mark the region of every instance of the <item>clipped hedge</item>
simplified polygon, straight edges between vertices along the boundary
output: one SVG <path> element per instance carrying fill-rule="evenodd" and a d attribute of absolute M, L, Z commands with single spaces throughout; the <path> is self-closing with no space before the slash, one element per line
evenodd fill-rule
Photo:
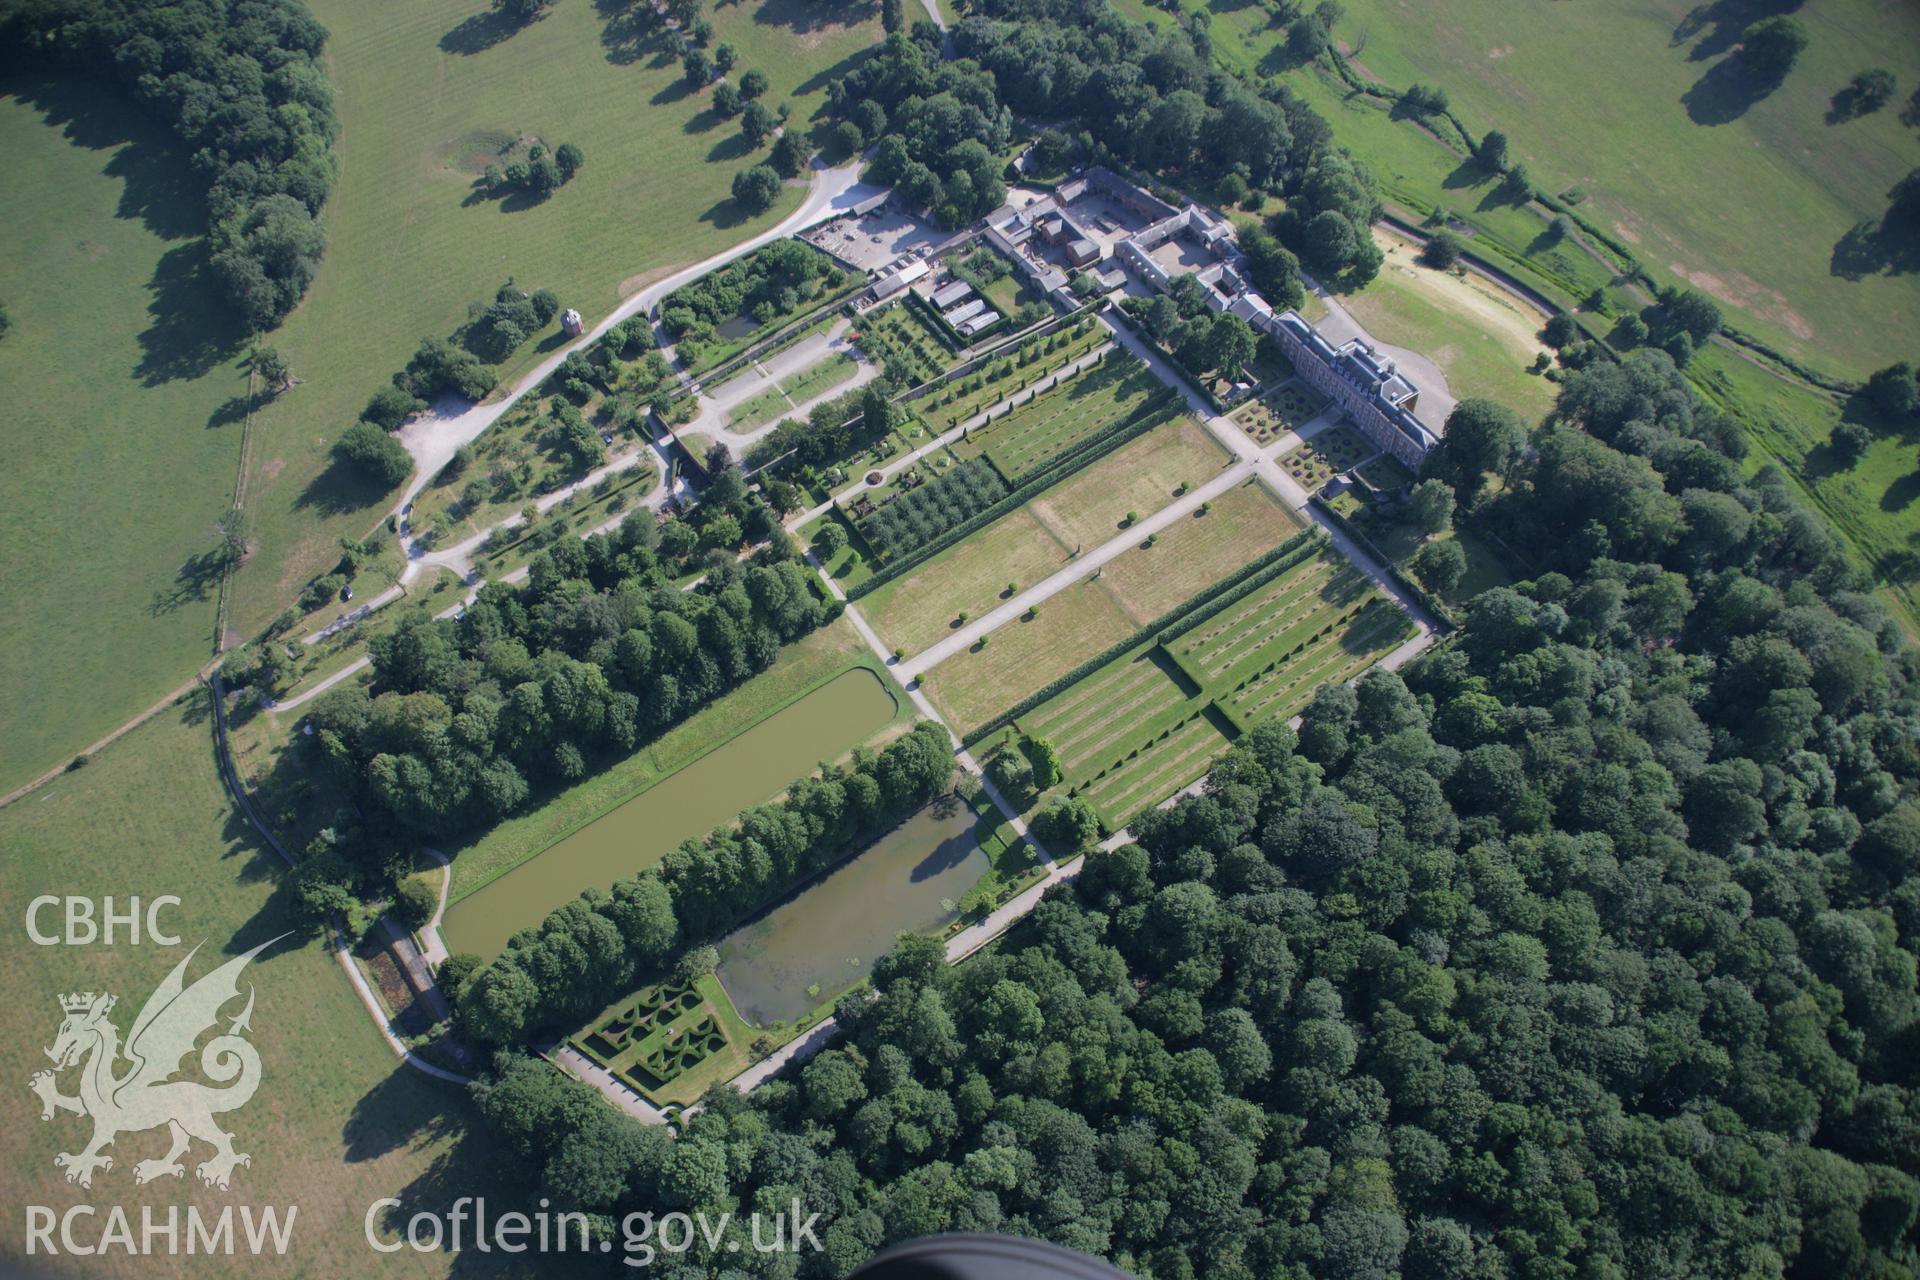
<path fill-rule="evenodd" d="M 1298 554 L 1309 548 L 1317 549 L 1326 536 L 1316 529 L 1307 529 L 1225 578 L 1213 584 L 1144 627 L 1067 672 L 962 737 L 962 746 L 970 748 L 1125 653 L 1148 643 L 1160 643 L 1193 625 L 1190 619 L 1217 604 L 1222 608 L 1296 563 Z"/>
<path fill-rule="evenodd" d="M 1164 405 L 1177 394 L 1168 389 L 1154 395 L 1132 414 L 1112 426 L 1084 440 L 1063 453 L 1004 498 L 921 546 L 918 551 L 885 566 L 847 592 L 848 601 L 855 601 L 923 563 L 1006 514 L 1018 509 L 1041 493 L 1159 423 Z"/>

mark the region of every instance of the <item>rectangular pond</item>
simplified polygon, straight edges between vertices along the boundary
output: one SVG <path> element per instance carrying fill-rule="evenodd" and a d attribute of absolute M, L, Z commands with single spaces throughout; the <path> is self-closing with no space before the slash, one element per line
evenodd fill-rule
<path fill-rule="evenodd" d="M 718 976 L 739 1013 L 749 1022 L 761 1026 L 798 1019 L 828 997 L 863 979 L 901 931 L 928 932 L 944 927 L 958 915 L 955 905 L 991 866 L 976 836 L 977 815 L 966 805 L 945 799 L 923 809 L 855 857 L 720 941 Z"/>
<path fill-rule="evenodd" d="M 655 864 L 681 842 L 732 820 L 740 810 L 765 801 L 824 761 L 837 758 L 885 726 L 897 711 L 896 699 L 878 674 L 864 667 L 843 673 L 450 906 L 442 925 L 449 951 L 496 956 L 515 932 L 535 925 L 591 884 L 604 888 Z"/>

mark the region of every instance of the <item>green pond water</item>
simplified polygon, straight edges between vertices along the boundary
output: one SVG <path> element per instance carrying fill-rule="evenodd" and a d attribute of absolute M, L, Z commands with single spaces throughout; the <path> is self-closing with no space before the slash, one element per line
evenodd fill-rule
<path fill-rule="evenodd" d="M 718 977 L 740 1014 L 755 1025 L 792 1020 L 864 977 L 901 931 L 929 932 L 950 922 L 958 912 L 943 903 L 957 902 L 991 866 L 975 837 L 976 815 L 966 805 L 935 805 L 920 811 L 868 849 L 759 918 L 735 931 L 720 942 Z"/>
<path fill-rule="evenodd" d="M 844 673 L 449 907 L 442 926 L 449 951 L 496 956 L 515 932 L 534 925 L 589 886 L 604 887 L 655 864 L 681 842 L 732 820 L 740 810 L 765 801 L 822 761 L 838 757 L 887 724 L 897 710 L 894 697 L 876 673 L 862 668 Z"/>

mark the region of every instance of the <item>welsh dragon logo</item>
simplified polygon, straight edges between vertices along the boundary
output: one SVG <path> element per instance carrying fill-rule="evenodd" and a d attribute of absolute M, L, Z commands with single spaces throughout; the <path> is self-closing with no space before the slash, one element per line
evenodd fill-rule
<path fill-rule="evenodd" d="M 184 1177 L 182 1158 L 196 1139 L 213 1147 L 213 1156 L 197 1166 L 196 1174 L 206 1185 L 226 1189 L 235 1166 L 251 1164 L 249 1155 L 235 1151 L 232 1136 L 218 1125 L 215 1116 L 242 1107 L 254 1094 L 262 1077 L 259 1054 L 245 1038 L 254 1003 L 252 986 L 247 987 L 245 1008 L 199 1050 L 200 1072 L 224 1088 L 173 1078 L 202 1035 L 218 1023 L 221 1009 L 239 996 L 238 975 L 272 940 L 248 951 L 187 986 L 183 976 L 198 946 L 167 975 L 136 1016 L 124 1046 L 109 1015 L 118 1001 L 114 994 L 85 992 L 60 997 L 64 1017 L 53 1046 L 45 1051 L 55 1068 L 34 1073 L 29 1086 L 42 1099 L 42 1120 L 52 1120 L 57 1110 L 92 1117 L 94 1134 L 81 1152 L 55 1155 L 69 1182 L 90 1188 L 94 1170 L 112 1170 L 113 1159 L 102 1152 L 122 1134 L 166 1126 L 172 1143 L 163 1158 L 138 1161 L 134 1167 L 135 1183 L 142 1184 L 165 1175 Z M 80 1068 L 77 1095 L 60 1093 L 56 1074 L 76 1065 Z M 115 1071 L 122 1058 L 129 1064 L 124 1071 Z"/>

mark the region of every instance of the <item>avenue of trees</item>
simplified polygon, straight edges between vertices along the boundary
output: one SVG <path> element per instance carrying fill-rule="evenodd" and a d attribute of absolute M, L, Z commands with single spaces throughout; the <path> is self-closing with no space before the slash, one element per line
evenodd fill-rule
<path fill-rule="evenodd" d="M 17 69 L 43 75 L 54 66 L 119 87 L 172 130 L 188 153 L 196 180 L 206 182 L 210 264 L 233 308 L 255 332 L 271 328 L 299 302 L 324 253 L 326 238 L 319 216 L 335 181 L 336 162 L 330 146 L 338 129 L 331 89 L 319 58 L 327 35 L 302 0 L 0 0 L 0 59 Z"/>
<path fill-rule="evenodd" d="M 684 842 L 655 868 L 615 884 L 609 892 L 592 888 L 533 928 L 515 935 L 504 954 L 479 969 L 460 991 L 455 1025 L 469 1043 L 488 1046 L 516 1044 L 538 1029 L 562 1033 L 663 966 L 678 946 L 713 937 L 773 896 L 832 865 L 862 840 L 876 836 L 949 788 L 955 767 L 946 730 L 929 720 L 878 752 L 859 749 L 848 767 L 829 766 L 792 784 L 780 800 L 744 811 L 736 823 Z"/>
<path fill-rule="evenodd" d="M 1920 1160 L 1915 947 L 1920 938 L 1920 663 L 1831 532 L 1770 469 L 1749 477 L 1666 353 L 1648 350 L 1568 376 L 1550 425 L 1522 453 L 1498 406 L 1464 405 L 1459 456 L 1438 465 L 1478 521 L 1536 557 L 1525 580 L 1475 596 L 1460 629 L 1404 671 L 1321 688 L 1297 733 L 1271 722 L 1243 736 L 1197 795 L 1135 822 L 1133 843 L 1090 860 L 1001 945 L 950 968 L 936 940 L 906 938 L 836 1010 L 844 1034 L 831 1048 L 746 1098 L 720 1087 L 678 1139 L 630 1121 L 536 1059 L 503 1054 L 478 1094 L 483 1115 L 537 1194 L 593 1214 L 750 1207 L 798 1196 L 820 1218 L 821 1255 L 725 1255 L 740 1275 L 836 1277 L 888 1242 L 951 1229 L 1037 1234 L 1155 1277 L 1893 1276 L 1913 1271 Z M 675 1259 L 666 1275 L 705 1274 L 702 1259 Z"/>

